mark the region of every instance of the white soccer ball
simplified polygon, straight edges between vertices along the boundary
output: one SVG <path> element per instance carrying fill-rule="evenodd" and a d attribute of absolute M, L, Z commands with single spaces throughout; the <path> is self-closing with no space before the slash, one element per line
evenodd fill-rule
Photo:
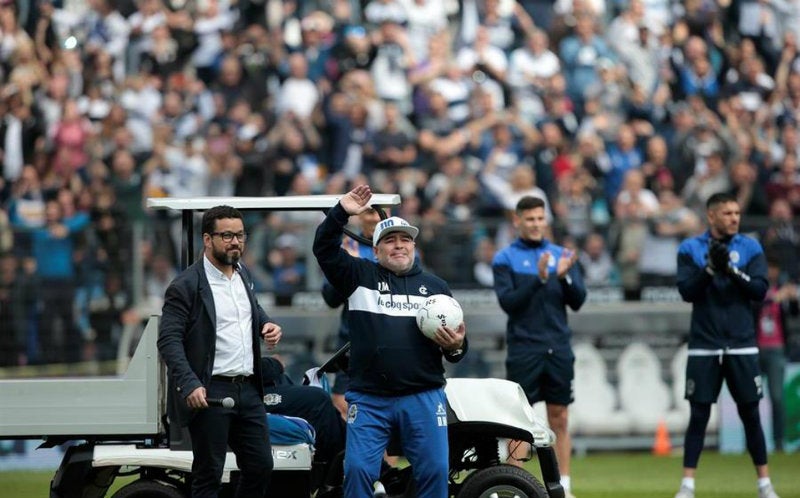
<path fill-rule="evenodd" d="M 429 338 L 433 338 L 437 329 L 441 326 L 446 326 L 452 329 L 456 329 L 463 321 L 463 312 L 459 303 L 453 297 L 443 294 L 437 294 L 429 297 L 418 311 L 416 319 L 418 327 L 423 334 Z"/>

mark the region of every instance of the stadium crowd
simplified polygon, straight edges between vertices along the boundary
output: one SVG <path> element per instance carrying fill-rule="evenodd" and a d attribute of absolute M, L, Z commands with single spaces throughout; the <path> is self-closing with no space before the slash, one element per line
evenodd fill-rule
<path fill-rule="evenodd" d="M 343 193 L 357 183 L 369 183 L 376 192 L 402 194 L 398 215 L 425 229 L 418 243 L 425 263 L 456 287 L 491 287 L 491 257 L 514 236 L 507 214 L 524 194 L 544 197 L 556 242 L 580 250 L 580 264 L 589 287 L 622 286 L 626 299 L 637 299 L 644 285 L 673 285 L 679 240 L 704 228 L 704 201 L 715 191 L 733 191 L 743 208 L 743 231 L 758 237 L 768 253 L 779 258 L 785 279 L 799 279 L 800 147 L 800 1 L 711 0 L 317 0 L 0 0 L 0 366 L 112 358 L 121 325 L 140 319 L 131 306 L 143 299 L 158 303 L 177 269 L 178 220 L 173 213 L 146 211 L 143 199 L 156 196 L 244 196 Z M 310 233 L 320 214 L 249 214 L 248 263 L 260 288 L 288 304 L 296 291 L 308 289 Z M 146 270 L 143 285 L 135 287 L 131 262 L 140 257 Z"/>

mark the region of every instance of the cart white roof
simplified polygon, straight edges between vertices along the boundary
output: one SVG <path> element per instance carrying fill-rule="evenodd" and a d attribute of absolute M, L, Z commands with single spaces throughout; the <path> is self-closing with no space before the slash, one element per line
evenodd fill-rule
<path fill-rule="evenodd" d="M 180 198 L 168 197 L 147 199 L 147 208 L 152 209 L 197 210 L 205 210 L 220 205 L 227 205 L 239 209 L 290 210 L 316 210 L 332 208 L 336 205 L 343 195 L 317 195 L 270 197 L 202 197 Z M 399 194 L 373 194 L 369 204 L 373 205 L 386 206 L 399 205 L 401 201 Z"/>

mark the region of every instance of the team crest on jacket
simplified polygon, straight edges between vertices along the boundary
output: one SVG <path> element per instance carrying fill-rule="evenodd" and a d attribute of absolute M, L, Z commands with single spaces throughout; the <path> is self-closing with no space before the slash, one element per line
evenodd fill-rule
<path fill-rule="evenodd" d="M 280 404 L 282 401 L 282 395 L 274 393 L 270 393 L 263 396 L 263 403 L 267 406 L 274 406 Z"/>
<path fill-rule="evenodd" d="M 729 254 L 730 261 L 735 264 L 739 263 L 741 257 L 737 250 L 731 250 Z"/>
<path fill-rule="evenodd" d="M 357 416 L 358 409 L 356 404 L 351 404 L 348 409 L 347 416 L 347 423 L 350 424 L 354 423 Z"/>
<path fill-rule="evenodd" d="M 421 295 L 427 295 L 428 293 L 428 291 L 425 285 L 421 285 L 418 290 Z"/>

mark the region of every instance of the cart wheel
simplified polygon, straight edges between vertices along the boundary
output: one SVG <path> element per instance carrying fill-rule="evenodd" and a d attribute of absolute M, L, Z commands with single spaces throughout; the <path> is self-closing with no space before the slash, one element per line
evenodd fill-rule
<path fill-rule="evenodd" d="M 150 480 L 137 480 L 119 489 L 111 498 L 186 498 L 184 494 L 173 486 L 158 481 Z"/>
<path fill-rule="evenodd" d="M 509 465 L 499 465 L 475 471 L 467 477 L 457 497 L 464 498 L 547 498 L 548 494 L 543 485 L 532 475 L 524 469 Z"/>

